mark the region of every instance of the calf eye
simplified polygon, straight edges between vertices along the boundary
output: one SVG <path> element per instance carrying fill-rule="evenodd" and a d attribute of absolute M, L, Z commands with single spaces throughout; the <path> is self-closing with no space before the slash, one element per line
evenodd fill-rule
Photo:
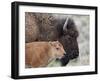
<path fill-rule="evenodd" d="M 58 50 L 59 50 L 59 48 L 55 48 Z"/>

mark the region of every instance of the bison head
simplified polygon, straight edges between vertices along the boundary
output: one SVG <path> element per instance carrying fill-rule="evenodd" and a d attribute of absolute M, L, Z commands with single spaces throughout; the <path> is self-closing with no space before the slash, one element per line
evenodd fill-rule
<path fill-rule="evenodd" d="M 63 27 L 63 35 L 59 40 L 63 45 L 66 52 L 65 56 L 60 60 L 63 67 L 64 66 L 69 62 L 70 58 L 71 59 L 77 58 L 79 55 L 79 49 L 77 40 L 78 34 L 78 30 L 77 32 L 76 26 L 73 20 L 74 19 L 68 18 L 67 18 Z"/>

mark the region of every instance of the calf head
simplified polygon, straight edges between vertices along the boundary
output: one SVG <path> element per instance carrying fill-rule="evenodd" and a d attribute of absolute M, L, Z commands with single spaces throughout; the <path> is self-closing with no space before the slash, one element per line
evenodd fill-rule
<path fill-rule="evenodd" d="M 49 42 L 51 46 L 51 53 L 52 51 L 51 55 L 52 53 L 51 57 L 61 59 L 63 56 L 64 58 L 64 56 L 66 53 L 64 49 L 62 44 L 58 41 L 53 41 L 55 42 Z"/>

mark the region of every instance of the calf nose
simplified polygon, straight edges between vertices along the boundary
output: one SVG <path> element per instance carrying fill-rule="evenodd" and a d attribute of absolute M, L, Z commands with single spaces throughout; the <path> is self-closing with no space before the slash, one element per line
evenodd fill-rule
<path fill-rule="evenodd" d="M 66 55 L 66 53 L 64 53 L 63 56 L 64 58 Z"/>
<path fill-rule="evenodd" d="M 63 54 L 66 55 L 66 53 Z"/>
<path fill-rule="evenodd" d="M 64 51 L 64 55 L 66 55 L 66 51 Z"/>
<path fill-rule="evenodd" d="M 64 53 L 64 57 L 66 54 L 67 53 Z"/>

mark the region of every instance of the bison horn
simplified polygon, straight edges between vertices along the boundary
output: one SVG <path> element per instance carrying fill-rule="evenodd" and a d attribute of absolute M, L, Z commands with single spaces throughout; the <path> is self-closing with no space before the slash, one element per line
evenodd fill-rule
<path fill-rule="evenodd" d="M 63 31 L 67 31 L 67 27 L 66 29 L 68 22 L 69 18 L 67 18 L 63 26 Z"/>

